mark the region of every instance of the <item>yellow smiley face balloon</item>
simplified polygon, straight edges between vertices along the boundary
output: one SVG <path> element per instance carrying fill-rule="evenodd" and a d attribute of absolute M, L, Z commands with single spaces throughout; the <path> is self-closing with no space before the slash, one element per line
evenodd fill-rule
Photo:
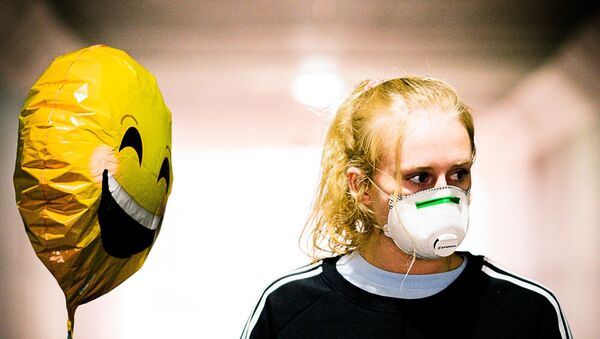
<path fill-rule="evenodd" d="M 110 291 L 138 270 L 143 264 L 159 232 L 173 179 L 171 163 L 171 114 L 164 102 L 154 77 L 144 68 L 123 51 L 101 45 L 95 45 L 57 58 L 32 87 L 21 112 L 16 167 L 14 177 L 17 204 L 29 238 L 38 257 L 54 276 L 65 294 L 69 318 L 69 335 L 72 331 L 74 313 L 78 305 L 88 302 Z"/>

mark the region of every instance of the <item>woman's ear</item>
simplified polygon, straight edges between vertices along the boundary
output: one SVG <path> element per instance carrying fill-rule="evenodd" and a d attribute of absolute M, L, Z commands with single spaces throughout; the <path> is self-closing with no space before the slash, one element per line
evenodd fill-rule
<path fill-rule="evenodd" d="M 357 201 L 368 205 L 371 201 L 369 194 L 366 189 L 366 187 L 361 187 L 367 184 L 366 175 L 359 169 L 355 167 L 349 167 L 346 173 L 350 192 Z"/>

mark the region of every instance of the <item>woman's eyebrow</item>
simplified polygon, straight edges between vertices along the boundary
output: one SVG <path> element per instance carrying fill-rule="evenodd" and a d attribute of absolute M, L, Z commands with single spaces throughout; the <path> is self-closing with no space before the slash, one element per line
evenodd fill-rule
<path fill-rule="evenodd" d="M 453 165 L 453 167 L 459 167 L 468 166 L 472 166 L 473 162 L 472 160 L 469 160 L 465 161 L 459 162 Z"/>
<path fill-rule="evenodd" d="M 416 167 L 412 167 L 402 168 L 401 170 L 404 172 L 409 172 L 407 171 L 413 172 L 430 171 L 434 169 L 432 166 L 418 166 Z M 452 168 L 468 166 L 472 166 L 473 161 L 469 160 L 464 160 L 466 161 L 461 161 L 453 164 L 451 167 Z"/>
<path fill-rule="evenodd" d="M 419 166 L 417 167 L 410 167 L 403 170 L 406 171 L 419 171 L 417 172 L 424 171 L 429 171 L 433 169 L 433 167 L 427 166 Z"/>

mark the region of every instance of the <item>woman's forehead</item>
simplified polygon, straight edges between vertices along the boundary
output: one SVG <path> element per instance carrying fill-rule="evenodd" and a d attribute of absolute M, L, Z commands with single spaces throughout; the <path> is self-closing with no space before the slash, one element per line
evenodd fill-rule
<path fill-rule="evenodd" d="M 401 160 L 399 166 L 402 170 L 410 168 L 429 167 L 437 165 L 452 163 L 467 163 L 471 161 L 472 153 L 470 140 L 467 130 L 456 114 L 448 112 L 433 114 L 410 114 L 407 118 L 402 129 L 388 128 L 382 135 L 383 139 L 379 168 L 389 174 L 395 174 L 398 165 L 397 160 Z"/>

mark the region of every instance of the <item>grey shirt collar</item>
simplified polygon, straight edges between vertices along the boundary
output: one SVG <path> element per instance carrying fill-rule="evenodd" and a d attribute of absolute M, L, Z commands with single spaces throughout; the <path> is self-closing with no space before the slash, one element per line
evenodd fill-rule
<path fill-rule="evenodd" d="M 359 288 L 371 293 L 383 296 L 407 299 L 418 299 L 428 297 L 438 293 L 450 285 L 462 272 L 466 266 L 467 262 L 467 258 L 463 256 L 463 262 L 457 269 L 442 273 L 419 275 L 395 273 L 383 270 L 374 266 L 369 263 L 356 251 L 355 251 L 340 258 L 336 264 L 337 271 L 349 282 Z"/>

